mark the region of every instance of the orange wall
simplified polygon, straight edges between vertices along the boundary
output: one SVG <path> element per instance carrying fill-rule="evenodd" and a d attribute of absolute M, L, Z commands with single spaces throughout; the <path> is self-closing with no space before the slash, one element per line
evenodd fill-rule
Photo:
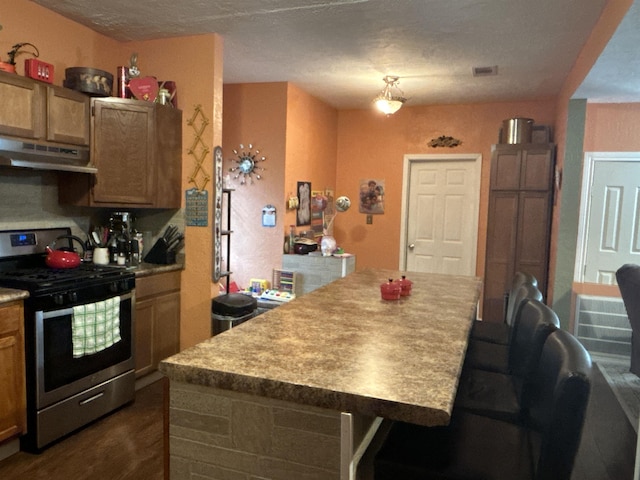
<path fill-rule="evenodd" d="M 231 261 L 232 279 L 241 288 L 247 287 L 251 278 L 272 279 L 273 269 L 281 269 L 284 238 L 291 224 L 295 224 L 295 211 L 286 211 L 286 200 L 290 194 L 296 194 L 297 181 L 311 181 L 313 190 L 335 186 L 337 111 L 290 83 L 257 83 L 253 84 L 232 84 L 224 86 L 224 136 L 223 147 L 225 162 L 225 173 L 232 164 L 233 149 L 238 149 L 239 144 L 253 143 L 267 159 L 264 163 L 263 179 L 255 181 L 254 184 L 240 185 L 239 180 L 231 179 L 231 186 L 236 189 L 232 194 L 232 226 Z M 274 205 L 277 210 L 276 228 L 261 227 L 261 208 L 268 204 Z"/>
<path fill-rule="evenodd" d="M 179 107 L 183 110 L 183 189 L 191 188 L 186 177 L 193 171 L 194 161 L 185 151 L 194 139 L 193 131 L 186 124 L 196 104 L 201 104 L 210 123 L 204 134 L 204 139 L 211 149 L 221 142 L 222 104 L 222 41 L 218 35 L 192 36 L 144 42 L 121 43 L 106 37 L 26 0 L 0 0 L 2 30 L 0 34 L 0 52 L 8 52 L 15 43 L 32 42 L 40 51 L 40 59 L 54 65 L 54 84 L 62 86 L 66 68 L 79 66 L 96 68 L 111 72 L 115 76 L 118 65 L 127 65 L 132 52 L 138 52 L 139 64 L 143 75 L 153 75 L 160 79 L 177 81 Z M 181 314 L 181 347 L 184 348 L 210 337 L 211 260 L 212 252 L 210 227 L 187 227 L 185 252 L 187 264 L 182 276 L 183 288 Z M 24 54 L 17 57 L 17 74 L 24 74 L 24 59 L 31 56 Z M 210 154 L 204 167 L 212 174 Z M 7 60 L 5 54 L 0 54 L 0 59 Z M 211 192 L 212 184 L 208 183 L 207 189 Z"/>
<path fill-rule="evenodd" d="M 303 91 L 292 83 L 288 87 L 287 110 L 285 190 L 287 199 L 290 193 L 297 194 L 297 181 L 309 181 L 313 190 L 324 190 L 328 188 L 335 189 L 336 177 L 337 145 L 337 124 L 338 114 L 336 110 Z M 288 233 L 288 226 L 296 223 L 296 210 L 289 210 L 286 215 L 286 221 L 282 224 L 285 228 L 284 234 Z M 300 226 L 297 230 L 309 229 L 308 227 Z"/>
<path fill-rule="evenodd" d="M 640 151 L 640 136 L 638 132 L 640 128 L 640 103 L 610 104 L 587 103 L 584 149 L 587 152 L 611 152 Z"/>
<path fill-rule="evenodd" d="M 29 0 L 0 0 L 0 10 L 2 14 L 0 21 L 3 27 L 0 33 L 0 58 L 3 62 L 8 60 L 6 53 L 17 43 L 28 42 L 34 44 L 38 49 L 40 54 L 39 59 L 54 65 L 54 84 L 62 86 L 66 67 L 90 67 L 105 70 L 115 74 L 116 66 L 129 57 L 122 49 L 121 44 L 39 6 Z M 31 47 L 24 47 L 16 58 L 17 74 L 24 75 L 24 60 L 33 57 L 25 52 L 32 51 Z"/>
<path fill-rule="evenodd" d="M 182 192 L 196 185 L 188 181 L 196 167 L 196 158 L 187 151 L 196 143 L 196 132 L 187 122 L 194 116 L 195 108 L 198 104 L 209 123 L 199 137 L 209 149 L 201 168 L 212 178 L 207 184 L 202 183 L 202 176 L 197 177 L 199 188 L 204 185 L 209 195 L 208 226 L 185 226 L 185 269 L 182 274 L 181 313 L 181 349 L 191 346 L 211 337 L 211 283 L 213 248 L 211 232 L 214 190 L 212 152 L 215 146 L 222 144 L 222 85 L 223 81 L 222 50 L 223 43 L 220 36 L 214 34 L 129 43 L 120 46 L 128 54 L 120 58 L 127 60 L 131 52 L 138 52 L 138 64 L 143 76 L 152 75 L 161 80 L 176 81 L 178 106 L 183 112 Z M 194 126 L 200 128 L 200 117 L 195 117 Z M 186 199 L 183 193 L 182 205 L 184 209 Z M 199 149 L 195 147 L 194 152 L 199 153 Z"/>
<path fill-rule="evenodd" d="M 272 279 L 272 268 L 281 268 L 285 206 L 284 207 L 287 103 L 287 83 L 224 84 L 223 147 L 225 175 L 230 177 L 230 187 L 236 190 L 232 192 L 231 249 L 230 267 L 233 274 L 231 278 L 241 288 L 248 287 L 250 278 Z M 229 174 L 228 169 L 237 164 L 232 161 L 234 148 L 240 152 L 240 144 L 245 145 L 245 152 L 250 144 L 267 160 L 258 164 L 265 169 L 260 180 L 241 185 L 239 179 L 233 179 L 233 173 Z M 276 206 L 276 227 L 262 227 L 262 208 L 269 204 Z"/>
<path fill-rule="evenodd" d="M 347 195 L 352 199 L 353 208 L 337 216 L 334 234 L 338 242 L 348 251 L 357 255 L 356 267 L 398 268 L 400 232 L 403 156 L 410 154 L 481 153 L 483 159 L 480 204 L 477 275 L 483 275 L 486 235 L 491 146 L 498 142 L 499 131 L 503 120 L 514 117 L 530 117 L 539 125 L 552 125 L 555 117 L 555 101 L 549 99 L 538 101 L 463 105 L 405 106 L 393 116 L 386 117 L 369 110 L 339 111 L 337 179 L 336 195 Z M 358 212 L 357 203 L 360 179 L 373 178 L 385 180 L 385 214 L 373 216 L 373 225 L 365 224 L 366 216 Z M 455 148 L 432 148 L 427 145 L 430 140 L 445 135 L 462 140 L 462 145 Z"/>

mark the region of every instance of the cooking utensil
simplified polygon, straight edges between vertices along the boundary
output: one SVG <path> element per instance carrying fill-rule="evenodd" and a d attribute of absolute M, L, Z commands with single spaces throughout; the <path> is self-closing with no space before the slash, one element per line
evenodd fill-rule
<path fill-rule="evenodd" d="M 47 255 L 45 262 L 49 267 L 61 269 L 78 267 L 80 264 L 85 252 L 84 243 L 80 238 L 72 235 L 64 235 L 56 238 L 50 245 L 45 247 Z M 61 249 L 55 250 L 54 248 L 57 241 L 63 239 L 68 239 L 78 242 L 82 249 L 82 254 L 80 255 L 74 250 L 69 247 L 64 247 Z"/>
<path fill-rule="evenodd" d="M 103 245 L 101 243 L 101 239 L 99 234 L 95 230 L 91 233 L 91 237 L 94 243 L 94 246 L 97 247 L 103 247 Z"/>
<path fill-rule="evenodd" d="M 167 248 L 168 251 L 176 251 L 179 249 L 178 247 L 184 239 L 184 235 L 180 234 L 175 237 L 168 243 Z"/>

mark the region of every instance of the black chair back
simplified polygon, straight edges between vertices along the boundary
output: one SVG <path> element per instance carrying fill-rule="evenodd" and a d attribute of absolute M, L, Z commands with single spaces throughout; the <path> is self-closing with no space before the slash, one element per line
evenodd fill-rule
<path fill-rule="evenodd" d="M 625 307 L 632 331 L 631 362 L 631 366 L 630 371 L 640 377 L 640 266 L 633 264 L 625 264 L 616 271 L 616 278 L 618 285 Z"/>
<path fill-rule="evenodd" d="M 557 330 L 547 338 L 533 379 L 528 410 L 528 418 L 529 428 L 537 433 L 538 442 L 534 441 L 534 446 L 539 452 L 535 479 L 570 480 L 576 454 L 579 447 L 591 388 L 591 358 L 587 351 L 574 336 L 563 330 Z"/>
<path fill-rule="evenodd" d="M 512 280 L 507 301 L 505 306 L 504 317 L 505 322 L 511 325 L 513 317 L 514 317 L 520 302 L 523 298 L 516 298 L 519 288 L 523 285 L 529 285 L 533 287 L 537 287 L 537 279 L 532 275 L 526 272 L 516 272 Z"/>
<path fill-rule="evenodd" d="M 535 285 L 528 283 L 522 283 L 510 296 L 510 306 L 507 312 L 508 314 L 507 319 L 507 324 L 513 327 L 516 317 L 523 302 L 528 299 L 534 299 L 541 302 L 543 298 L 542 294 Z"/>
<path fill-rule="evenodd" d="M 509 349 L 509 369 L 511 374 L 523 379 L 527 379 L 532 375 L 536 368 L 546 340 L 549 335 L 560 327 L 559 319 L 552 309 L 536 299 L 526 299 L 520 305 L 514 325 L 512 339 Z"/>

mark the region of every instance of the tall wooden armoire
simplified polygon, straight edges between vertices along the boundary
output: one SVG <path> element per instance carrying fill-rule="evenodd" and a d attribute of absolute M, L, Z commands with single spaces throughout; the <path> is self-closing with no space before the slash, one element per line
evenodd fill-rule
<path fill-rule="evenodd" d="M 533 274 L 538 279 L 538 287 L 546 299 L 551 221 L 553 201 L 553 192 L 555 144 L 496 144 L 492 157 L 490 187 L 483 306 L 483 321 L 503 321 L 505 299 L 515 272 L 522 271 Z"/>

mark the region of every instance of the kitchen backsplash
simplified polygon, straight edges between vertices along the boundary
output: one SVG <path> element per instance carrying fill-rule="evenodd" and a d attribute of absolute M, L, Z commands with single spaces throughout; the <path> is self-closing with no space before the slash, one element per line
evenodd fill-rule
<path fill-rule="evenodd" d="M 62 206 L 58 204 L 58 183 L 56 173 L 44 171 L 26 170 L 0 167 L 0 230 L 20 229 L 25 228 L 71 227 L 73 234 L 85 239 L 86 233 L 92 225 L 108 225 L 110 213 L 119 210 L 132 212 L 135 219 L 134 226 L 140 231 L 150 231 L 154 241 L 161 236 L 166 226 L 170 224 L 177 225 L 180 231 L 185 231 L 184 209 L 171 210 L 112 208 L 93 208 Z"/>

